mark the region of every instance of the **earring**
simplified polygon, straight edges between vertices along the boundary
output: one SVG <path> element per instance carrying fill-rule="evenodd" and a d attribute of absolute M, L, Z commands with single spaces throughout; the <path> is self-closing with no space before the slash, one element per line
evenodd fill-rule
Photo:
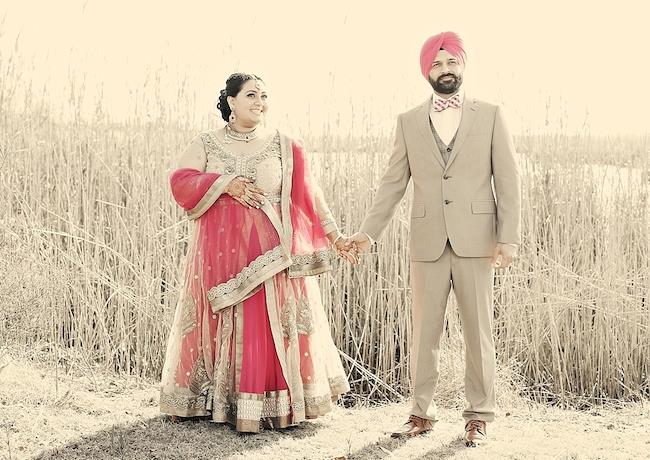
<path fill-rule="evenodd" d="M 232 124 L 236 121 L 236 116 L 234 112 L 234 111 L 230 113 L 229 119 L 229 123 Z"/>

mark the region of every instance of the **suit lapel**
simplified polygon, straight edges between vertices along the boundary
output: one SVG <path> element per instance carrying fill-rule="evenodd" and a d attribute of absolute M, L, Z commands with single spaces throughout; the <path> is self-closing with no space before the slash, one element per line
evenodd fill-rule
<path fill-rule="evenodd" d="M 454 161 L 467 137 L 476 118 L 478 106 L 475 99 L 467 98 L 463 104 L 462 109 L 461 121 L 458 129 L 450 157 L 448 161 L 445 169 L 448 169 Z"/>
<path fill-rule="evenodd" d="M 431 151 L 436 159 L 444 170 L 445 167 L 444 160 L 442 158 L 436 143 L 431 129 L 430 120 L 430 113 L 432 101 L 430 96 L 420 107 L 415 113 L 417 126 L 426 144 L 428 151 Z"/>

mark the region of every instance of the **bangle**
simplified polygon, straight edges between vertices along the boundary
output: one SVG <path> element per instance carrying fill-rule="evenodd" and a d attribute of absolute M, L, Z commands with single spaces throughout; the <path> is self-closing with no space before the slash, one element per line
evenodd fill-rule
<path fill-rule="evenodd" d="M 341 234 L 340 234 L 330 243 L 333 245 L 335 245 L 338 240 L 344 236 Z"/>

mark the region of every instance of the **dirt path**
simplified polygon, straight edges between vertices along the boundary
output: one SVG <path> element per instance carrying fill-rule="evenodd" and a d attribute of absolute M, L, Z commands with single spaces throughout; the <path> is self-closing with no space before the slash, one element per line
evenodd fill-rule
<path fill-rule="evenodd" d="M 457 409 L 442 409 L 438 423 L 429 435 L 408 441 L 392 440 L 386 434 L 402 422 L 408 412 L 407 406 L 398 404 L 372 409 L 338 409 L 328 416 L 285 431 L 275 432 L 269 431 L 254 435 L 239 435 L 226 426 L 196 420 L 173 425 L 158 414 L 156 385 L 135 379 L 108 378 L 90 375 L 59 378 L 58 382 L 50 370 L 27 363 L 13 361 L 0 372 L 0 459 L 48 458 L 77 459 L 209 459 L 222 458 L 245 459 L 267 458 L 287 460 L 294 459 L 328 459 L 345 456 L 349 459 L 541 459 L 545 458 L 590 459 L 649 458 L 650 448 L 650 407 L 638 405 L 622 409 L 603 409 L 586 412 L 565 411 L 534 406 L 521 403 L 501 409 L 499 420 L 488 427 L 490 443 L 477 449 L 465 449 L 460 439 L 463 424 Z"/>

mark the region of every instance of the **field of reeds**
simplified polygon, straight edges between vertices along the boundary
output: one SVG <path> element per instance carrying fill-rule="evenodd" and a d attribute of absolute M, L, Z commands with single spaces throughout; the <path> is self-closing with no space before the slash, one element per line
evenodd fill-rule
<path fill-rule="evenodd" d="M 66 117 L 43 101 L 45 94 L 30 88 L 28 79 L 0 55 L 0 323 L 0 346 L 21 346 L 49 356 L 58 363 L 83 363 L 90 373 L 94 367 L 155 378 L 161 370 L 168 331 L 178 292 L 187 226 L 183 214 L 170 197 L 167 180 L 179 153 L 196 132 L 214 125 L 216 117 L 199 120 L 169 115 L 191 113 L 192 98 L 180 92 L 177 103 L 167 104 L 135 96 L 133 116 L 119 122 L 110 121 L 98 100 L 94 117 L 82 117 L 79 112 L 86 90 L 71 83 Z M 523 175 L 523 244 L 515 267 L 495 277 L 495 319 L 500 375 L 513 379 L 521 393 L 541 401 L 575 407 L 616 400 L 638 400 L 650 396 L 650 305 L 650 145 L 648 137 L 620 138 L 558 134 L 515 138 Z M 340 263 L 332 274 L 320 280 L 334 340 L 341 351 L 357 400 L 391 401 L 409 394 L 410 299 L 407 246 L 408 194 L 381 242 L 357 269 Z M 304 136 L 313 167 L 332 209 L 348 234 L 356 230 L 369 206 L 392 144 L 389 133 L 383 137 Z M 463 343 L 457 311 L 452 298 L 444 342 L 442 378 L 463 385 Z"/>

